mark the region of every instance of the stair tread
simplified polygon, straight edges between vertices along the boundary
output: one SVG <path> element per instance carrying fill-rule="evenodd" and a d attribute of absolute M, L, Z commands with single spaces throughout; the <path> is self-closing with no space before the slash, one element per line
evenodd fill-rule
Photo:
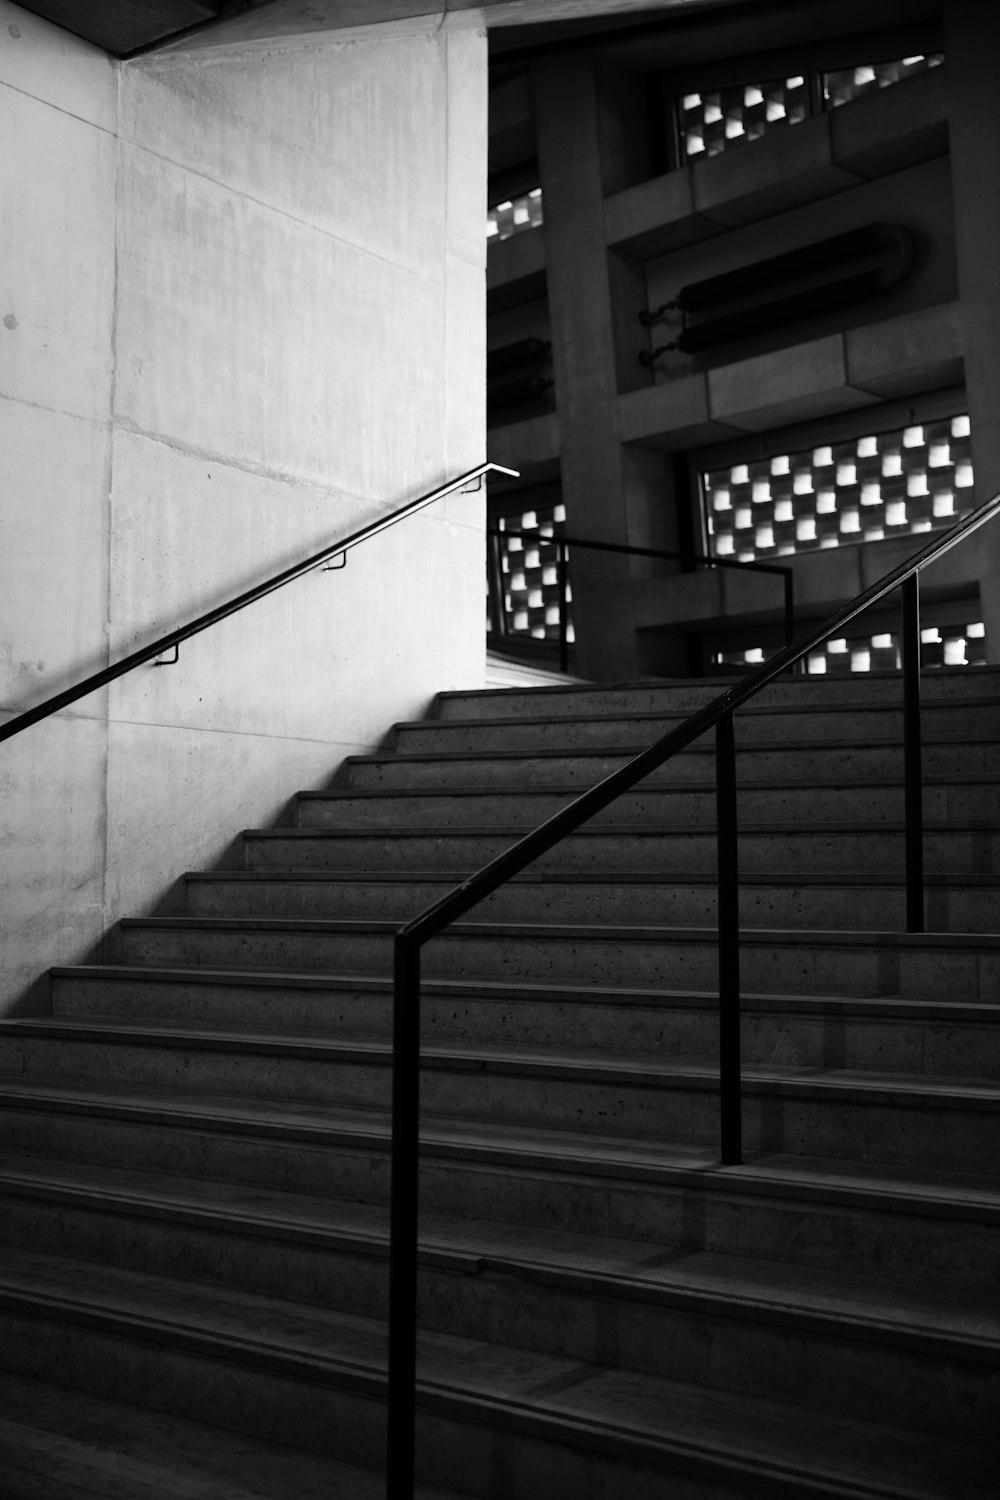
<path fill-rule="evenodd" d="M 578 941 L 589 939 L 623 942 L 631 939 L 667 942 L 683 941 L 718 944 L 718 932 L 715 926 L 590 923 L 543 923 L 458 920 L 437 937 L 446 939 L 450 934 L 507 937 L 521 936 Z M 835 946 L 944 948 L 956 947 L 989 951 L 1000 944 L 1000 933 L 933 932 L 911 933 L 896 931 L 748 927 L 741 930 L 741 945 L 781 943 L 798 946 Z M 128 929 L 212 931 L 217 930 L 396 934 L 401 923 L 392 919 L 190 916 L 180 914 L 155 917 L 123 918 L 120 925 Z"/>
<path fill-rule="evenodd" d="M 873 1162 L 843 1161 L 781 1153 L 749 1153 L 742 1167 L 720 1167 L 716 1146 L 652 1141 L 647 1139 L 428 1115 L 421 1123 L 421 1148 L 424 1153 L 488 1162 L 517 1162 L 532 1170 L 546 1169 L 637 1180 L 691 1183 L 729 1193 L 801 1191 L 836 1202 L 863 1196 L 935 1212 L 942 1203 L 949 1214 L 993 1217 L 1000 1208 L 1000 1175 Z M 385 1153 L 389 1140 L 389 1115 L 377 1110 L 228 1095 L 154 1091 L 109 1082 L 25 1081 L 19 1076 L 2 1083 L 0 1106 L 63 1110 L 79 1115 L 115 1117 L 195 1128 L 316 1142 L 325 1145 L 354 1144 Z"/>
<path fill-rule="evenodd" d="M 54 978 L 117 984 L 178 983 L 201 986 L 214 985 L 235 988 L 263 988 L 286 987 L 323 993 L 343 991 L 388 995 L 392 992 L 392 979 L 386 975 L 334 975 L 297 971 L 264 971 L 156 965 L 95 965 L 55 966 L 49 971 Z M 561 1003 L 635 1005 L 660 1008 L 668 1004 L 718 1009 L 718 990 L 645 988 L 627 985 L 604 985 L 503 979 L 428 977 L 422 983 L 423 994 L 439 994 L 457 1000 L 463 997 L 551 1001 Z M 838 994 L 746 992 L 741 993 L 742 1008 L 825 1014 L 881 1014 L 945 1021 L 1000 1019 L 996 1002 L 975 1000 L 939 1000 L 889 996 L 871 997 Z M 65 1022 L 65 1016 L 22 1018 Z M 117 1018 L 108 1016 L 106 1020 L 118 1024 Z"/>
<path fill-rule="evenodd" d="M 333 1038 L 306 1031 L 296 1033 L 235 1030 L 228 1025 L 143 1023 L 41 1017 L 0 1022 L 0 1032 L 16 1036 L 225 1051 L 369 1064 L 390 1064 L 392 1056 L 392 1042 L 384 1037 L 361 1036 Z M 714 1061 L 686 1058 L 681 1062 L 652 1058 L 643 1052 L 610 1049 L 487 1042 L 431 1042 L 421 1048 L 425 1066 L 458 1066 L 481 1071 L 529 1073 L 544 1077 L 574 1077 L 630 1083 L 654 1082 L 715 1083 L 719 1073 Z M 886 1095 L 901 1102 L 904 1098 L 991 1104 L 1000 1099 L 1000 1083 L 998 1079 L 780 1064 L 743 1064 L 743 1091 L 816 1092 L 845 1095 Z M 0 1073 L 0 1087 L 17 1076 Z"/>
<path fill-rule="evenodd" d="M 455 750 L 439 749 L 419 751 L 403 750 L 360 753 L 346 757 L 344 764 L 352 766 L 359 764 L 368 765 L 474 761 L 543 760 L 567 758 L 591 759 L 612 756 L 626 760 L 648 748 L 648 742 L 637 742 L 631 747 L 612 744 L 603 747 L 590 742 L 563 747 L 543 746 L 533 749 L 504 748 Z M 886 735 L 866 737 L 856 735 L 845 737 L 825 736 L 820 743 L 808 740 L 794 741 L 787 737 L 750 742 L 737 747 L 737 754 L 751 754 L 824 750 L 879 749 L 903 749 L 899 737 Z M 939 732 L 922 734 L 922 746 L 967 747 L 977 745 L 991 745 L 996 742 L 991 736 L 946 734 Z M 704 736 L 684 748 L 678 755 L 691 753 L 714 756 L 714 744 L 709 731 Z M 465 727 L 472 723 L 467 720 L 415 721 L 414 725 L 423 731 L 440 728 L 447 731 L 457 725 Z"/>
<path fill-rule="evenodd" d="M 400 883 L 410 885 L 425 882 L 448 886 L 460 884 L 467 876 L 467 871 L 393 870 L 380 865 L 377 872 L 363 869 L 303 870 L 275 867 L 258 870 L 233 870 L 187 871 L 183 877 L 185 881 L 209 884 L 266 884 L 275 882 L 349 884 L 361 881 L 382 884 Z M 718 883 L 714 872 L 623 872 L 612 874 L 590 871 L 543 871 L 528 869 L 511 878 L 506 884 L 577 886 L 618 884 L 663 886 L 714 885 Z M 905 877 L 873 872 L 750 872 L 740 879 L 741 889 L 774 886 L 820 886 L 905 889 Z M 994 874 L 930 872 L 924 886 L 963 889 L 995 888 L 997 882 Z"/>
<path fill-rule="evenodd" d="M 416 797 L 434 798 L 517 797 L 547 798 L 564 795 L 570 798 L 582 794 L 579 784 L 554 782 L 510 787 L 501 784 L 391 787 L 338 787 L 300 790 L 296 797 L 301 801 L 393 801 Z M 884 789 L 902 792 L 901 778 L 892 776 L 834 777 L 827 775 L 752 781 L 740 777 L 737 792 L 749 789 L 779 793 L 792 790 L 843 790 Z M 633 787 L 625 789 L 622 795 L 634 792 L 663 796 L 712 795 L 715 791 L 715 777 L 673 783 L 649 780 L 648 776 Z M 955 775 L 924 774 L 923 786 L 995 786 L 996 778 L 986 773 Z"/>
<path fill-rule="evenodd" d="M 833 1319 L 861 1336 L 882 1333 L 926 1348 L 938 1338 L 963 1347 L 964 1357 L 994 1356 L 1000 1345 L 1000 1295 L 828 1271 L 702 1250 L 656 1247 L 648 1243 L 423 1213 L 421 1227 L 423 1254 L 466 1274 L 525 1275 L 643 1301 L 665 1299 L 672 1305 L 730 1306 L 745 1316 L 779 1317 L 785 1326 L 824 1328 Z M 140 1172 L 0 1155 L 0 1190 L 49 1195 L 110 1211 L 147 1212 L 162 1220 L 173 1214 L 289 1240 L 302 1235 L 329 1245 L 336 1243 L 385 1259 L 388 1252 L 388 1211 L 379 1207 L 231 1186 L 201 1179 L 151 1177 Z"/>
<path fill-rule="evenodd" d="M 961 1479 L 966 1500 L 992 1493 L 985 1486 L 995 1478 L 995 1453 L 980 1447 L 775 1402 L 495 1344 L 424 1331 L 419 1340 L 419 1392 L 439 1409 L 468 1410 L 487 1402 L 507 1411 L 507 1421 L 530 1420 L 533 1430 L 573 1430 L 587 1445 L 683 1450 L 719 1467 L 731 1461 L 783 1476 L 827 1474 L 868 1484 L 894 1482 L 897 1494 L 941 1494 L 929 1484 Z M 385 1326 L 359 1314 L 295 1305 L 214 1286 L 178 1282 L 40 1254 L 11 1252 L 0 1274 L 2 1302 L 136 1333 L 145 1340 L 158 1337 L 225 1358 L 324 1378 L 376 1393 L 383 1388 Z"/>
<path fill-rule="evenodd" d="M 78 1495 L 104 1500 L 275 1500 L 382 1500 L 385 1484 L 380 1474 L 337 1459 L 309 1453 L 105 1397 L 33 1379 L 0 1375 L 0 1477 L 9 1500 L 75 1500 Z M 460 1500 L 453 1493 L 418 1484 L 417 1500 Z"/>

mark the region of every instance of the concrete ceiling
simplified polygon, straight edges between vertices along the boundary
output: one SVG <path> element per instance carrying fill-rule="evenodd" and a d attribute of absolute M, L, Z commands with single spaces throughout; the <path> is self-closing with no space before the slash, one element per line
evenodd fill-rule
<path fill-rule="evenodd" d="M 546 32 L 572 34 L 581 23 L 601 28 L 684 13 L 753 6 L 756 0 L 27 0 L 27 8 L 120 57 L 151 49 L 192 50 L 329 32 L 360 31 L 375 26 L 485 25 L 490 28 L 543 28 Z"/>

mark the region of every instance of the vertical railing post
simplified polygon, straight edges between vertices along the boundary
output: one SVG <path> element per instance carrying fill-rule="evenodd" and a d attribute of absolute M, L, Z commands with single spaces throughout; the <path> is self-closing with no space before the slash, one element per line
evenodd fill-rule
<path fill-rule="evenodd" d="M 397 933 L 394 945 L 393 1065 L 392 1084 L 388 1378 L 386 1500 L 412 1500 L 414 1491 L 416 1368 L 420 1025 L 420 943 Z"/>
<path fill-rule="evenodd" d="M 563 539 L 557 539 L 557 583 L 559 598 L 559 669 L 564 674 L 568 673 L 568 618 L 567 585 L 568 577 L 567 548 Z"/>
<path fill-rule="evenodd" d="M 785 647 L 792 645 L 794 638 L 794 575 L 790 567 L 783 576 Z"/>
<path fill-rule="evenodd" d="M 921 647 L 918 574 L 914 573 L 902 583 L 901 657 L 903 682 L 904 794 L 906 893 L 906 924 L 908 933 L 924 932 L 924 882 L 920 668 Z"/>
<path fill-rule="evenodd" d="M 723 1164 L 740 1164 L 742 1159 L 740 995 L 740 950 L 737 797 L 734 716 L 730 710 L 716 723 L 717 879 L 718 901 L 720 1093 L 721 1159 Z"/>

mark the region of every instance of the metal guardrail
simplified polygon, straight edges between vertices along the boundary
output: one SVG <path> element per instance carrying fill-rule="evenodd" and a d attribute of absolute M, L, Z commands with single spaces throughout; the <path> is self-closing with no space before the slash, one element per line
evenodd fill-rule
<path fill-rule="evenodd" d="M 741 1163 L 740 961 L 737 791 L 733 713 L 789 668 L 899 586 L 903 589 L 902 649 L 906 902 L 908 932 L 923 932 L 923 835 L 920 736 L 919 573 L 994 517 L 1000 507 L 999 494 L 745 677 L 625 765 L 588 790 L 397 931 L 394 942 L 394 971 L 387 1500 L 413 1500 L 415 1434 L 421 952 L 423 945 L 652 772 L 708 731 L 715 730 L 717 800 L 721 1157 L 723 1164 Z"/>
<path fill-rule="evenodd" d="M 515 538 L 557 547 L 557 584 L 559 611 L 559 670 L 566 674 L 569 669 L 568 629 L 569 615 L 567 594 L 569 585 L 568 549 L 598 551 L 604 553 L 692 563 L 780 575 L 783 582 L 783 622 L 786 646 L 791 644 L 794 636 L 794 571 L 789 565 L 713 557 L 696 552 L 647 548 L 585 539 L 556 532 L 543 536 L 540 531 L 528 532 L 490 526 L 488 532 L 491 565 L 489 581 L 491 605 L 495 622 L 504 621 L 502 570 L 499 541 L 504 538 Z M 514 634 L 502 629 L 495 632 L 498 638 Z"/>

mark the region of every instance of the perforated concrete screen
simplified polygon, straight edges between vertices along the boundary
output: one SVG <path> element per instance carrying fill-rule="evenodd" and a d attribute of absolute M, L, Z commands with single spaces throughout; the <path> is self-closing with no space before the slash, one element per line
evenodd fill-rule
<path fill-rule="evenodd" d="M 689 92 L 678 99 L 677 108 L 681 158 L 686 162 L 716 155 L 732 146 L 758 138 L 774 127 L 798 123 L 813 112 L 812 98 L 822 101 L 823 108 L 835 108 L 864 94 L 887 87 L 944 62 L 944 53 L 933 53 L 877 62 L 864 62 L 845 68 L 820 72 L 803 66 L 803 72 L 780 79 L 762 80 L 719 89 Z"/>
<path fill-rule="evenodd" d="M 540 226 L 543 222 L 542 191 L 540 187 L 536 187 L 528 192 L 501 202 L 489 209 L 487 217 L 487 238 L 505 239 L 516 233 Z"/>
<path fill-rule="evenodd" d="M 961 415 L 708 471 L 702 477 L 706 527 L 711 555 L 747 561 L 925 531 L 948 526 L 973 508 L 973 481 L 968 416 Z"/>
<path fill-rule="evenodd" d="M 944 53 L 916 55 L 888 62 L 862 64 L 849 68 L 825 72 L 822 76 L 824 102 L 826 107 L 834 108 L 864 94 L 890 86 L 918 72 L 924 71 L 944 63 Z"/>
<path fill-rule="evenodd" d="M 809 112 L 807 84 L 804 74 L 782 79 L 684 95 L 680 101 L 679 118 L 682 153 L 688 161 L 718 154 L 733 144 L 758 138 L 774 125 L 796 123 L 804 119 Z"/>
<path fill-rule="evenodd" d="M 524 635 L 543 640 L 559 640 L 558 549 L 554 539 L 565 520 L 565 506 L 556 504 L 508 516 L 496 523 L 501 531 L 523 533 L 499 538 L 499 546 L 506 633 Z M 574 642 L 571 587 L 567 583 L 568 642 Z"/>
<path fill-rule="evenodd" d="M 811 675 L 844 675 L 874 671 L 898 669 L 901 664 L 898 635 L 894 632 L 855 635 L 830 641 L 806 658 L 804 668 Z M 981 620 L 965 624 L 933 625 L 921 630 L 921 665 L 924 669 L 942 666 L 980 665 L 986 662 L 985 630 Z M 716 665 L 751 666 L 761 663 L 772 653 L 759 648 L 715 653 L 713 659 Z"/>

